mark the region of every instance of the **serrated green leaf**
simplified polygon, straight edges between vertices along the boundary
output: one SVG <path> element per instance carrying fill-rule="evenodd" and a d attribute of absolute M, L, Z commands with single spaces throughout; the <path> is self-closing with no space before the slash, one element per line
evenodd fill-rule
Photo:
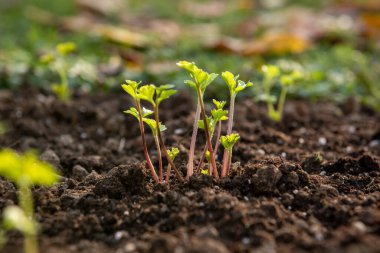
<path fill-rule="evenodd" d="M 139 121 L 140 121 L 139 114 L 136 108 L 132 107 L 128 110 L 122 111 L 127 114 L 131 114 L 133 116 Z"/>
<path fill-rule="evenodd" d="M 156 102 L 158 106 L 163 100 L 167 99 L 173 95 L 177 93 L 177 91 L 173 89 L 170 89 L 170 85 L 164 85 L 169 88 L 165 89 L 161 86 L 160 85 L 160 89 L 157 89 L 156 92 Z"/>
<path fill-rule="evenodd" d="M 206 120 L 209 131 L 211 128 L 211 121 L 212 121 L 214 120 L 210 117 L 206 117 Z M 205 130 L 203 129 L 205 129 L 204 125 L 204 121 L 203 120 L 199 120 L 198 123 L 198 128 Z"/>
<path fill-rule="evenodd" d="M 156 88 L 154 85 L 150 84 L 151 85 L 147 85 L 141 86 L 138 90 L 138 91 L 137 95 L 140 99 L 145 100 L 149 102 L 153 105 L 155 105 L 154 97 Z"/>
<path fill-rule="evenodd" d="M 154 112 L 153 111 L 148 109 L 144 107 L 142 109 L 142 117 L 144 118 L 148 116 L 153 114 Z"/>
<path fill-rule="evenodd" d="M 213 102 L 217 110 L 218 109 L 223 109 L 226 103 L 226 101 L 218 101 L 214 99 L 213 98 Z"/>
<path fill-rule="evenodd" d="M 200 83 L 200 87 L 202 94 L 206 89 L 218 76 L 218 74 L 214 73 L 208 74 L 206 71 L 206 75 L 207 74 L 205 79 L 201 82 Z"/>
<path fill-rule="evenodd" d="M 126 84 L 123 84 L 121 85 L 124 91 L 125 91 L 135 99 L 137 98 L 138 88 L 141 82 L 137 83 L 136 81 L 128 80 L 126 80 Z"/>
<path fill-rule="evenodd" d="M 235 92 L 237 93 L 253 85 L 253 83 L 251 82 L 246 83 L 240 80 L 238 82 L 238 86 L 236 87 Z"/>
<path fill-rule="evenodd" d="M 213 120 L 215 124 L 219 122 L 220 121 L 224 121 L 228 119 L 227 114 L 228 116 L 228 112 L 227 110 L 217 109 L 213 109 L 211 112 L 213 119 Z"/>
<path fill-rule="evenodd" d="M 13 230 L 11 229 L 17 230 L 24 234 L 29 235 L 35 235 L 37 232 L 37 226 L 33 221 L 32 219 L 29 219 L 25 213 L 20 207 L 16 206 L 9 206 L 4 209 L 3 214 L 3 225 L 6 230 Z"/>
<path fill-rule="evenodd" d="M 190 73 L 194 73 L 198 69 L 194 62 L 183 61 L 179 61 L 178 63 L 177 61 L 177 66 L 178 66 L 189 71 Z"/>
<path fill-rule="evenodd" d="M 197 90 L 197 86 L 195 82 L 191 80 L 185 80 L 184 83 L 188 85 L 195 90 Z"/>
<path fill-rule="evenodd" d="M 240 138 L 239 134 L 235 133 L 232 133 L 234 134 L 223 136 L 221 136 L 220 141 L 223 146 L 226 150 L 232 150 L 232 148 L 234 145 Z"/>
<path fill-rule="evenodd" d="M 174 159 L 178 156 L 179 152 L 179 149 L 175 147 L 171 147 L 173 148 L 167 150 L 169 156 L 172 161 L 174 161 Z"/>

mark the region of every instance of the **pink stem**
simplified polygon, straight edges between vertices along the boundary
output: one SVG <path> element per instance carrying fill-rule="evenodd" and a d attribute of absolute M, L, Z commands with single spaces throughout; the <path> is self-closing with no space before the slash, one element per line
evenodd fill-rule
<path fill-rule="evenodd" d="M 228 121 L 227 135 L 229 135 L 232 133 L 233 121 L 234 115 L 234 111 L 235 95 L 231 95 L 230 101 L 230 105 Z M 229 167 L 229 157 L 230 155 L 228 151 L 226 150 L 224 150 L 223 159 L 223 163 L 221 177 L 224 177 L 228 175 Z"/>
<path fill-rule="evenodd" d="M 195 116 L 195 117 L 193 125 L 193 130 L 190 147 L 188 159 L 187 172 L 187 178 L 191 177 L 193 174 L 193 167 L 194 157 L 195 147 L 198 129 L 198 123 L 200 116 L 200 109 L 201 111 L 200 105 L 198 100 Z"/>

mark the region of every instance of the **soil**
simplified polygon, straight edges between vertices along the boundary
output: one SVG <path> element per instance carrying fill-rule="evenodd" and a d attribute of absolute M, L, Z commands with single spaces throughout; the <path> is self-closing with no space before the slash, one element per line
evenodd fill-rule
<path fill-rule="evenodd" d="M 217 182 L 207 175 L 195 175 L 185 182 L 178 182 L 173 175 L 170 186 L 154 184 L 145 163 L 138 128 L 134 118 L 121 112 L 132 105 L 126 93 L 112 94 L 76 95 L 72 101 L 64 103 L 45 93 L 29 89 L 19 94 L 0 92 L 0 118 L 7 122 L 10 131 L 0 137 L 0 146 L 22 151 L 34 149 L 40 153 L 42 159 L 55 165 L 62 176 L 61 182 L 51 188 L 33 188 L 37 221 L 39 220 L 41 253 L 76 252 L 115 252 L 119 253 L 138 252 L 208 252 L 253 252 L 258 253 L 287 252 L 380 252 L 380 115 L 350 99 L 340 105 L 327 102 L 287 101 L 283 123 L 274 123 L 267 119 L 265 105 L 258 105 L 249 99 L 237 103 L 234 130 L 240 133 L 241 139 L 235 148 L 230 176 Z M 180 148 L 181 154 L 175 161 L 180 170 L 185 174 L 187 149 L 190 140 L 194 108 L 193 97 L 183 92 L 162 105 L 161 118 L 168 128 L 164 135 L 166 143 Z M 0 179 L 0 209 L 17 202 L 16 190 L 11 183 Z M 22 252 L 22 236 L 15 231 L 8 234 L 8 242 L 1 252 L 12 253 Z M 152 137 L 148 134 L 148 141 L 153 162 L 158 163 Z M 204 136 L 199 134 L 198 150 L 203 150 Z"/>

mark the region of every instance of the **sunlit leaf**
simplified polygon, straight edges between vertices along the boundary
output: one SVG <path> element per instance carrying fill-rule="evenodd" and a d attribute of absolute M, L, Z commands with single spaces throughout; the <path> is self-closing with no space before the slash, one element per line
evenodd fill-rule
<path fill-rule="evenodd" d="M 3 225 L 6 230 L 17 230 L 24 234 L 29 235 L 35 235 L 37 232 L 37 226 L 33 221 L 32 219 L 29 219 L 25 213 L 20 207 L 16 206 L 9 206 L 4 209 L 3 214 Z"/>
<path fill-rule="evenodd" d="M 234 134 L 223 136 L 221 136 L 220 141 L 223 146 L 226 150 L 231 150 L 233 146 L 240 138 L 239 134 L 235 133 L 232 133 Z"/>
<path fill-rule="evenodd" d="M 179 149 L 175 147 L 171 147 L 173 148 L 167 150 L 169 156 L 172 161 L 174 161 L 174 159 L 178 156 L 179 152 Z"/>

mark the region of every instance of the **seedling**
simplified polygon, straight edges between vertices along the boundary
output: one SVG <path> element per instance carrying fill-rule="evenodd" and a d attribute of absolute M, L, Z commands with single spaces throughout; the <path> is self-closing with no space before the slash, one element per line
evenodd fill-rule
<path fill-rule="evenodd" d="M 207 122 L 207 117 L 205 111 L 204 105 L 203 98 L 204 93 L 208 85 L 209 85 L 214 81 L 218 74 L 214 73 L 209 73 L 199 68 L 193 63 L 185 61 L 181 61 L 176 64 L 180 67 L 185 69 L 189 71 L 190 75 L 193 80 L 186 80 L 185 83 L 195 90 L 198 98 L 198 102 L 200 107 L 200 114 L 202 118 L 204 124 L 206 141 L 207 148 L 210 153 L 210 158 L 212 171 L 215 178 L 218 179 L 219 177 L 215 160 L 215 156 L 212 145 Z M 188 170 L 187 177 L 191 176 L 193 172 Z M 192 163 L 194 161 L 188 161 Z"/>
<path fill-rule="evenodd" d="M 136 107 L 124 112 L 134 115 L 140 123 L 140 132 L 142 133 L 144 149 L 149 166 L 156 182 L 163 182 L 163 170 L 161 148 L 166 158 L 176 174 L 179 180 L 183 180 L 183 179 L 169 155 L 166 146 L 163 141 L 161 133 L 167 128 L 159 122 L 159 104 L 163 101 L 176 93 L 176 90 L 171 89 L 173 85 L 165 85 L 158 87 L 151 85 L 146 85 L 139 87 L 139 83 L 127 80 L 128 85 L 122 85 L 125 91 L 131 95 L 135 99 Z M 158 177 L 150 160 L 148 151 L 146 145 L 145 136 L 142 122 L 144 122 L 151 128 L 155 141 L 157 149 L 159 165 L 159 177 Z M 140 114 L 141 109 L 140 99 L 147 101 L 152 104 L 154 111 L 151 111 L 144 108 Z M 154 119 L 147 118 L 150 114 L 154 114 Z"/>
<path fill-rule="evenodd" d="M 203 99 L 206 88 L 214 81 L 218 74 L 213 73 L 209 73 L 199 68 L 193 63 L 182 61 L 177 63 L 178 66 L 188 71 L 192 80 L 186 80 L 185 83 L 195 90 L 197 97 L 197 106 L 187 165 L 187 179 L 193 174 L 195 146 L 198 128 L 203 129 L 205 133 L 206 143 L 197 170 L 204 174 L 213 175 L 215 179 L 219 179 L 219 173 L 216 166 L 215 156 L 218 150 L 221 140 L 224 147 L 223 166 L 222 176 L 226 176 L 231 163 L 232 153 L 232 147 L 239 138 L 239 134 L 232 134 L 235 99 L 238 93 L 248 87 L 252 86 L 251 82 L 246 83 L 238 79 L 238 77 L 227 71 L 223 72 L 222 76 L 226 83 L 229 89 L 231 98 L 230 103 L 230 111 L 224 110 L 226 102 L 214 100 L 215 109 L 211 110 L 211 115 L 207 117 Z M 163 167 L 161 150 L 168 162 L 168 166 L 166 172 L 166 182 L 169 183 L 171 169 L 173 169 L 178 179 L 183 180 L 182 176 L 178 171 L 173 161 L 179 151 L 176 147 L 171 150 L 167 149 L 162 136 L 162 131 L 166 129 L 160 122 L 159 115 L 159 104 L 178 92 L 170 85 L 164 85 L 157 87 L 152 84 L 144 85 L 139 87 L 140 83 L 128 80 L 122 86 L 125 91 L 134 98 L 135 106 L 124 112 L 130 114 L 137 118 L 140 128 L 140 132 L 144 150 L 144 154 L 154 179 L 158 183 L 163 183 Z M 150 159 L 145 137 L 144 127 L 144 123 L 148 125 L 152 131 L 157 149 L 159 169 L 159 177 Z M 221 137 L 222 125 L 222 121 L 228 120 L 228 124 L 227 135 Z M 140 99 L 150 103 L 153 109 L 152 111 L 141 107 Z M 208 169 L 203 169 L 202 167 L 205 157 L 208 162 Z M 214 147 L 212 141 L 214 136 L 215 130 L 217 130 Z M 154 115 L 154 120 L 148 117 Z"/>
<path fill-rule="evenodd" d="M 34 217 L 34 213 L 33 200 L 31 188 L 35 185 L 46 186 L 50 186 L 58 182 L 58 176 L 52 166 L 44 162 L 39 161 L 35 154 L 30 151 L 22 156 L 8 149 L 0 151 L 0 175 L 13 182 L 16 186 L 18 190 L 19 207 L 17 206 L 9 206 L 4 209 L 3 216 L 4 229 L 9 230 L 14 229 L 20 231 L 24 236 L 24 253 L 38 253 L 38 244 L 37 239 L 38 227 Z"/>
<path fill-rule="evenodd" d="M 179 153 L 179 149 L 174 147 L 170 150 L 171 149 L 166 150 L 168 151 L 168 154 L 171 160 L 174 162 L 175 158 L 177 157 Z M 171 167 L 171 164 L 168 164 L 166 176 L 166 183 L 169 183 Z"/>
<path fill-rule="evenodd" d="M 138 88 L 141 82 L 138 83 L 134 81 L 128 80 L 126 80 L 126 84 L 122 84 L 122 88 L 132 97 L 135 103 L 136 108 L 134 109 L 138 112 L 136 114 L 138 118 L 139 125 L 141 138 L 144 151 L 144 155 L 153 178 L 158 184 L 159 180 L 159 179 L 153 165 L 151 161 L 146 143 L 145 130 L 144 131 L 143 119 L 143 115 L 147 117 L 146 113 L 143 113 L 141 107 L 140 101 L 140 97 L 138 96 L 139 92 Z"/>
<path fill-rule="evenodd" d="M 215 143 L 214 150 L 215 154 L 217 153 L 219 145 L 219 141 L 221 133 L 221 122 L 226 120 L 228 119 L 227 115 L 229 111 L 223 109 L 226 103 L 225 101 L 221 101 L 213 100 L 213 102 L 216 108 L 211 111 L 212 116 L 207 118 L 207 121 L 209 132 L 210 137 L 212 140 L 216 126 L 218 126 L 217 135 Z M 206 157 L 209 164 L 210 166 L 210 154 L 207 150 L 207 145 L 205 145 L 200 162 L 199 161 L 198 170 L 197 168 L 198 172 L 202 167 L 204 158 Z M 204 123 L 201 119 L 198 122 L 198 127 L 202 129 L 204 129 Z M 211 170 L 209 170 L 209 175 L 211 172 Z"/>
<path fill-rule="evenodd" d="M 280 70 L 277 66 L 271 65 L 265 65 L 261 68 L 264 75 L 263 85 L 264 83 L 264 94 L 259 98 L 267 103 L 267 107 L 268 113 L 268 117 L 272 120 L 276 122 L 280 122 L 282 120 L 282 116 L 286 98 L 288 87 L 291 86 L 302 77 L 301 73 L 297 71 L 293 71 L 289 74 L 281 74 Z M 274 84 L 279 77 L 280 80 L 281 90 L 279 98 L 271 94 L 271 89 Z M 277 107 L 275 109 L 275 104 L 278 100 Z"/>
<path fill-rule="evenodd" d="M 250 81 L 246 83 L 240 80 L 238 80 L 239 76 L 240 75 L 234 76 L 230 71 L 226 71 L 222 73 L 222 77 L 227 85 L 229 89 L 230 93 L 230 104 L 228 120 L 227 132 L 227 136 L 231 136 L 232 135 L 232 131 L 234 115 L 234 110 L 235 100 L 238 93 L 249 87 L 253 85 Z M 227 176 L 230 165 L 230 162 L 232 154 L 229 149 L 225 148 L 224 154 L 223 157 L 223 163 L 222 172 L 221 176 L 223 177 Z"/>
<path fill-rule="evenodd" d="M 67 58 L 70 54 L 76 50 L 76 45 L 70 41 L 65 43 L 61 43 L 56 46 L 55 52 L 46 54 L 41 57 L 42 62 L 49 65 L 53 70 L 57 72 L 60 78 L 60 83 L 53 83 L 51 87 L 53 92 L 58 98 L 59 100 L 64 101 L 70 100 L 72 93 L 69 86 L 67 73 L 68 71 L 68 67 Z"/>
<path fill-rule="evenodd" d="M 228 154 L 227 163 L 228 169 L 230 168 L 232 157 L 232 149 L 234 145 L 240 138 L 239 134 L 235 133 L 232 134 L 220 137 L 220 142 L 221 142 L 224 148 L 227 152 L 226 153 Z"/>

